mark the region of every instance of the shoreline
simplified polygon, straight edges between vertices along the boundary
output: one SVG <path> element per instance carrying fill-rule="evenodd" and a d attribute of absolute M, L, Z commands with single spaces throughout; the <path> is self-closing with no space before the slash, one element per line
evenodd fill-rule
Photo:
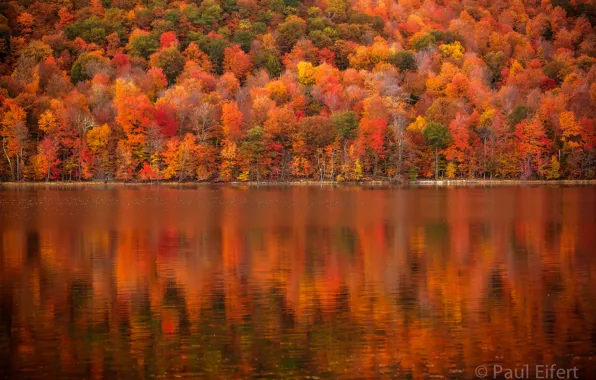
<path fill-rule="evenodd" d="M 387 180 L 343 181 L 344 182 L 330 181 L 298 180 L 290 181 L 263 181 L 259 182 L 253 181 L 241 182 L 237 181 L 227 182 L 178 182 L 172 181 L 136 182 L 114 181 L 107 182 L 99 181 L 41 182 L 0 182 L 0 188 L 39 187 L 124 187 L 129 186 L 136 187 L 140 186 L 161 187 L 190 187 L 213 186 L 248 186 L 252 187 L 267 186 L 339 186 L 350 186 L 369 187 L 373 186 L 396 187 L 480 187 L 503 186 L 559 186 L 563 185 L 572 186 L 596 186 L 596 180 L 498 180 L 468 179 L 466 180 L 418 180 L 399 182 Z"/>

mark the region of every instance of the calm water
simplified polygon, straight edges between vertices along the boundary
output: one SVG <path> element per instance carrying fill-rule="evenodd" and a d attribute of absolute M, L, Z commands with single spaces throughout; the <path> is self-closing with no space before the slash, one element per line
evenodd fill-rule
<path fill-rule="evenodd" d="M 68 379 L 233 378 L 430 378 L 438 375 L 448 378 L 474 378 L 474 369 L 481 364 L 514 368 L 527 364 L 553 364 L 565 368 L 578 367 L 580 378 L 596 372 L 596 187 L 405 188 L 299 187 L 227 187 L 185 189 L 142 187 L 67 189 L 24 188 L 0 191 L 0 378 Z"/>

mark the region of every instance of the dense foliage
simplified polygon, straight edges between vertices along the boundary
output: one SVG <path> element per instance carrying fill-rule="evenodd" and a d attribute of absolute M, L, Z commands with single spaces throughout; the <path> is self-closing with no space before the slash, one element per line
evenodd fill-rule
<path fill-rule="evenodd" d="M 205 0 L 201 1 L 137 0 L 22 0 L 0 3 L 0 135 L 2 139 L 1 177 L 6 180 L 217 180 L 226 181 L 310 179 L 324 180 L 399 179 L 432 177 L 463 178 L 595 178 L 596 53 L 595 8 L 590 0 L 451 1 L 447 0 L 350 0 Z"/>

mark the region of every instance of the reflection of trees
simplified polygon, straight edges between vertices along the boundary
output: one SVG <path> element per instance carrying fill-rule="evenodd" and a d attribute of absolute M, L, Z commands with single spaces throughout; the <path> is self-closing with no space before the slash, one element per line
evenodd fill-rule
<path fill-rule="evenodd" d="M 596 315 L 592 256 L 594 220 L 578 200 L 593 202 L 593 194 L 580 189 L 414 189 L 394 191 L 297 188 L 279 191 L 225 188 L 188 191 L 159 188 L 142 192 L 121 188 L 100 202 L 69 202 L 70 193 L 40 192 L 34 211 L 3 224 L 0 245 L 0 354 L 9 354 L 13 372 L 34 362 L 53 375 L 142 378 L 186 372 L 201 377 L 226 378 L 315 374 L 369 378 L 399 373 L 450 375 L 489 361 L 514 366 L 521 357 L 529 363 L 544 360 L 562 365 L 594 348 L 590 337 Z M 84 212 L 69 217 L 77 207 L 84 207 Z"/>

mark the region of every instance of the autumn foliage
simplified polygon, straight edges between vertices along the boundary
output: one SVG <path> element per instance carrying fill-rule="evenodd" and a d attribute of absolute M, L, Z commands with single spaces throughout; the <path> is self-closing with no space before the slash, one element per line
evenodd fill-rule
<path fill-rule="evenodd" d="M 1 180 L 92 180 L 218 180 L 229 181 L 310 179 L 335 180 L 441 178 L 596 179 L 596 34 L 594 30 L 595 7 L 591 1 L 489 2 L 352 1 L 274 2 L 231 1 L 173 2 L 94 1 L 83 4 L 16 0 L 0 6 L 0 94 Z"/>

